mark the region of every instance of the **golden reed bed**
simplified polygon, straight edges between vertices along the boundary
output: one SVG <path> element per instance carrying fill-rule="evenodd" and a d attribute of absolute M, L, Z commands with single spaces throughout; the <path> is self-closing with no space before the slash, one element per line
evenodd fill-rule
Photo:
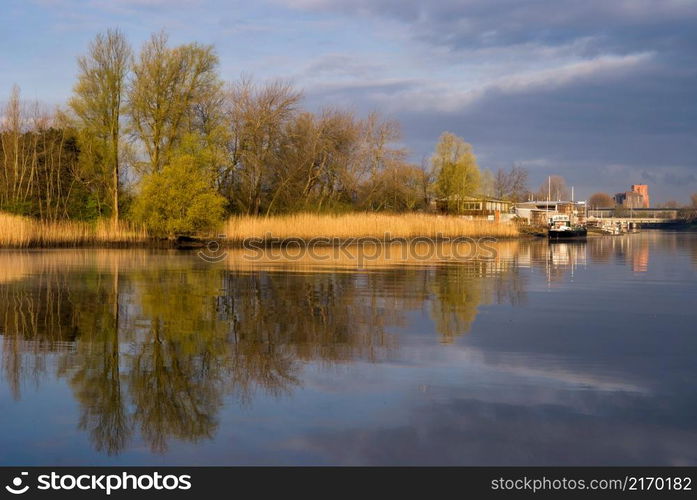
<path fill-rule="evenodd" d="M 453 216 L 414 214 L 397 215 L 353 213 L 342 215 L 328 215 L 300 214 L 268 217 L 236 216 L 227 220 L 220 229 L 219 234 L 225 234 L 225 243 L 236 245 L 249 238 L 268 240 L 273 237 L 277 240 L 292 239 L 309 240 L 316 238 L 343 240 L 354 238 L 376 238 L 382 240 L 388 239 L 425 237 L 429 238 L 465 236 L 475 238 L 487 236 L 499 238 L 507 238 L 519 236 L 515 224 L 482 220 L 470 220 Z M 150 241 L 147 232 L 125 223 L 116 225 L 109 221 L 100 221 L 95 224 L 71 221 L 47 222 L 0 212 L 0 248 L 63 247 L 141 244 Z"/>
<path fill-rule="evenodd" d="M 100 245 L 120 245 L 142 243 L 148 241 L 148 234 L 143 230 L 135 229 L 124 223 L 116 224 L 110 221 L 100 221 L 94 224 L 72 221 L 47 222 L 9 214 L 0 213 L 0 248 L 58 247 Z"/>
<path fill-rule="evenodd" d="M 228 219 L 223 231 L 227 241 L 235 243 L 250 238 L 298 239 L 307 241 L 313 238 L 323 238 L 343 240 L 351 238 L 374 238 L 381 239 L 428 237 L 428 238 L 465 236 L 474 238 L 488 236 L 499 238 L 511 238 L 519 235 L 517 227 L 511 223 L 482 220 L 470 220 L 454 216 L 418 214 L 378 214 L 352 213 L 354 214 L 333 215 L 298 214 L 268 217 L 239 216 Z"/>

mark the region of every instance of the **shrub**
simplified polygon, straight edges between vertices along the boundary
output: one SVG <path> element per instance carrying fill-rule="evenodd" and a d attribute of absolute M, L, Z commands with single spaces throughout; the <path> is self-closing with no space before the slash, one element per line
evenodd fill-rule
<path fill-rule="evenodd" d="M 178 235 L 190 235 L 214 230 L 221 224 L 225 211 L 225 199 L 216 193 L 209 175 L 197 165 L 194 156 L 184 155 L 175 158 L 158 172 L 147 175 L 141 182 L 140 191 L 132 207 L 132 216 L 136 221 L 142 223 L 153 236 L 164 236 L 172 238 Z"/>

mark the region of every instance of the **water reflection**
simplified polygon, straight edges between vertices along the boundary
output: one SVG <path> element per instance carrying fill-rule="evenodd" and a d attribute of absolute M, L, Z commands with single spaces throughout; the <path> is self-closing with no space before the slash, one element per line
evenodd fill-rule
<path fill-rule="evenodd" d="M 124 251 L 64 251 L 2 255 L 1 267 L 16 271 L 5 276 L 0 305 L 3 339 L 3 374 L 15 398 L 20 400 L 22 382 L 39 382 L 48 375 L 47 353 L 57 355 L 56 374 L 68 382 L 81 409 L 79 427 L 88 433 L 97 451 L 116 454 L 126 447 L 136 429 L 153 452 L 165 452 L 171 438 L 195 441 L 212 438 L 216 432 L 218 411 L 227 393 L 248 404 L 257 390 L 276 396 L 287 394 L 300 385 L 303 362 L 318 362 L 328 365 L 359 359 L 376 362 L 386 359 L 399 344 L 389 328 L 405 323 L 405 312 L 425 308 L 429 310 L 442 341 L 449 342 L 470 330 L 480 304 L 509 299 L 519 301 L 525 290 L 515 268 L 498 262 L 477 261 L 432 268 L 405 267 L 363 272 L 302 272 L 260 268 L 239 270 L 239 260 L 232 257 L 233 269 L 205 263 L 190 255 Z"/>
<path fill-rule="evenodd" d="M 220 413 L 233 399 L 240 409 L 254 405 L 255 397 L 290 398 L 305 385 L 307 366 L 328 370 L 354 363 L 386 364 L 405 355 L 401 332 L 420 324 L 419 331 L 452 348 L 472 330 L 484 305 L 526 308 L 532 272 L 542 274 L 548 283 L 569 284 L 578 270 L 592 264 L 624 263 L 635 272 L 648 272 L 650 249 L 677 252 L 686 244 L 679 238 L 646 236 L 638 238 L 597 238 L 584 243 L 560 243 L 548 245 L 546 241 L 501 242 L 494 258 L 457 262 L 447 261 L 429 262 L 376 260 L 357 270 L 349 257 L 316 265 L 309 261 L 280 262 L 272 259 L 247 263 L 237 251 L 221 264 L 209 264 L 187 253 L 120 250 L 75 250 L 0 253 L 0 333 L 2 337 L 2 379 L 15 400 L 20 401 L 26 388 L 55 377 L 67 384 L 79 408 L 78 426 L 99 453 L 116 456 L 141 441 L 154 453 L 167 453 L 172 441 L 196 443 L 215 439 L 220 430 Z M 694 240 L 687 240 L 693 263 L 696 246 Z"/>

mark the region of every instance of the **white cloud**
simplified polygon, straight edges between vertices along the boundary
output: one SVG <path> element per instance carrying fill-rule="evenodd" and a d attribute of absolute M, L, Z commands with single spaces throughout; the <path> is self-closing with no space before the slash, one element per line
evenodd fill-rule
<path fill-rule="evenodd" d="M 653 57 L 653 53 L 642 53 L 623 56 L 606 56 L 564 64 L 554 67 L 516 73 L 483 81 L 479 85 L 465 89 L 461 88 L 459 83 L 441 79 L 385 79 L 378 81 L 357 81 L 349 85 L 335 85 L 327 84 L 308 89 L 308 92 L 318 91 L 326 94 L 333 90 L 337 92 L 348 90 L 367 89 L 367 98 L 374 100 L 391 111 L 400 110 L 420 111 L 433 110 L 444 112 L 452 112 L 460 110 L 477 102 L 491 93 L 514 94 L 551 90 L 588 81 L 605 80 L 618 76 L 624 76 L 626 72 L 640 67 Z"/>
<path fill-rule="evenodd" d="M 654 54 L 648 53 L 631 54 L 624 56 L 603 56 L 589 60 L 581 61 L 550 69 L 511 75 L 491 85 L 495 88 L 508 93 L 527 91 L 531 89 L 556 88 L 573 83 L 600 76 L 610 76 L 618 74 L 623 74 L 626 70 L 634 68 L 648 61 Z"/>

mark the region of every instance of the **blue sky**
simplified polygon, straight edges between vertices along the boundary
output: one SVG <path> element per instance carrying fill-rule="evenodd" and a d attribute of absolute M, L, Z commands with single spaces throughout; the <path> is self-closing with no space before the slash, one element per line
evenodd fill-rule
<path fill-rule="evenodd" d="M 653 201 L 679 200 L 686 203 L 690 193 L 697 192 L 697 0 L 573 0 L 433 0 L 260 0 L 248 2 L 207 0 L 2 0 L 0 13 L 0 96 L 7 95 L 13 83 L 19 84 L 26 98 L 59 105 L 69 96 L 76 71 L 76 56 L 82 53 L 96 33 L 110 27 L 121 27 L 136 48 L 154 31 L 167 30 L 173 43 L 196 41 L 215 44 L 219 53 L 221 76 L 228 81 L 248 73 L 259 79 L 279 77 L 288 79 L 304 90 L 308 108 L 337 104 L 364 113 L 373 108 L 401 122 L 406 145 L 417 162 L 429 154 L 442 130 L 454 132 L 473 144 L 481 166 L 493 169 L 518 164 L 530 169 L 533 188 L 551 174 L 562 174 L 582 198 L 598 190 L 613 192 L 627 189 L 631 183 L 649 183 Z"/>

